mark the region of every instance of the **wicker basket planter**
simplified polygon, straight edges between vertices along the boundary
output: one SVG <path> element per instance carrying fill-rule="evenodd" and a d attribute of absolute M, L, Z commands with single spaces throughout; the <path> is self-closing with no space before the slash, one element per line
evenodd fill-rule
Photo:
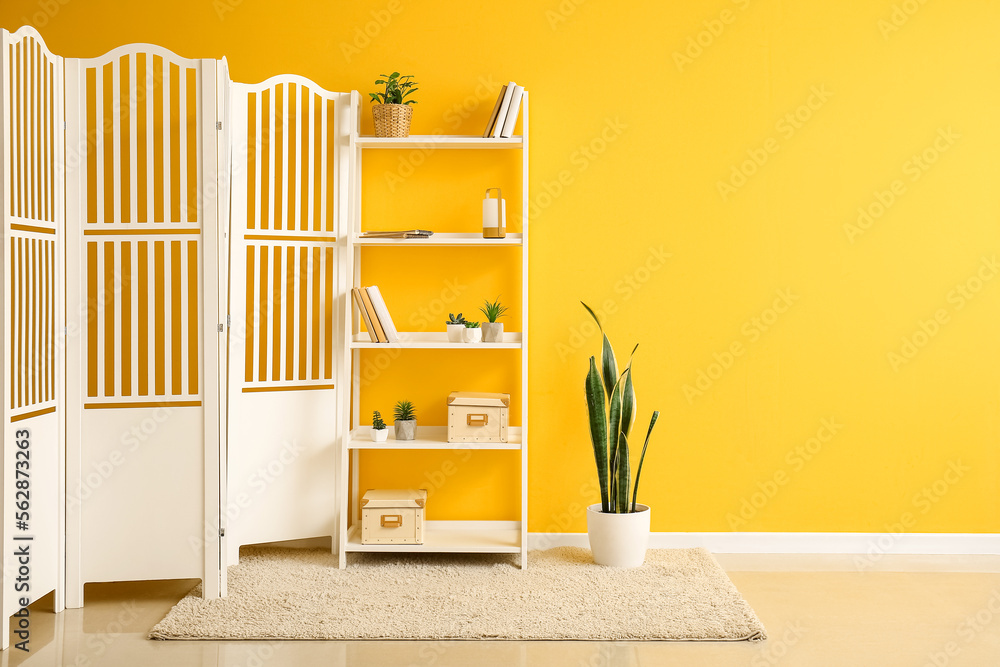
<path fill-rule="evenodd" d="M 372 110 L 375 128 L 375 137 L 408 137 L 413 111 L 411 105 L 397 104 L 377 104 L 372 106 Z"/>

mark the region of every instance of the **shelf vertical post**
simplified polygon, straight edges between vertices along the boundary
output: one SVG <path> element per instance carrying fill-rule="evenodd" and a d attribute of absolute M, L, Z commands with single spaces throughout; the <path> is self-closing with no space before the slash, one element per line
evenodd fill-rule
<path fill-rule="evenodd" d="M 522 260 L 522 292 L 521 401 L 522 405 L 521 486 L 521 557 L 520 564 L 522 569 L 527 568 L 528 539 L 528 390 L 529 286 L 529 198 L 529 96 L 526 89 L 522 97 L 522 221 L 522 244 L 521 248 Z"/>

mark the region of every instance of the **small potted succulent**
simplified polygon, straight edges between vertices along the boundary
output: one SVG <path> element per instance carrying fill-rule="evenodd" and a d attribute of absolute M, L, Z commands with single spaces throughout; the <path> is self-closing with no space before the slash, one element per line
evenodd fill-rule
<path fill-rule="evenodd" d="M 464 342 L 469 343 L 478 343 L 482 341 L 482 330 L 479 322 L 466 322 L 465 325 L 464 338 Z"/>
<path fill-rule="evenodd" d="M 447 337 L 449 342 L 458 343 L 463 343 L 466 320 L 461 312 L 456 317 L 453 313 L 449 313 L 449 321 L 446 322 Z"/>
<path fill-rule="evenodd" d="M 415 408 L 412 401 L 402 400 L 397 402 L 394 408 L 394 427 L 396 440 L 415 440 L 417 424 Z"/>
<path fill-rule="evenodd" d="M 480 309 L 483 314 L 487 317 L 488 322 L 483 322 L 481 326 L 482 330 L 482 338 L 485 343 L 503 343 L 503 324 L 496 321 L 508 311 L 508 307 L 501 305 L 498 297 L 492 302 L 486 300 L 484 304 Z"/>
<path fill-rule="evenodd" d="M 384 92 L 369 93 L 373 105 L 372 110 L 375 127 L 375 137 L 408 137 L 412 117 L 412 105 L 417 101 L 405 98 L 418 90 L 416 81 L 412 81 L 412 75 L 401 76 L 399 72 L 394 72 L 389 75 L 383 75 L 375 81 L 375 85 L 385 85 Z"/>
<path fill-rule="evenodd" d="M 372 441 L 377 442 L 387 442 L 388 430 L 387 426 L 383 420 L 379 411 L 375 410 L 373 413 L 371 436 Z"/>

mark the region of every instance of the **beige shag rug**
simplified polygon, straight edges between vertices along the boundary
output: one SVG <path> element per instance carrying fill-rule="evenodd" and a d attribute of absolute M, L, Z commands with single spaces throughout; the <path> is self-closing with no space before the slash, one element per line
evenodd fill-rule
<path fill-rule="evenodd" d="M 649 550 L 645 565 L 636 569 L 611 569 L 594 565 L 588 549 L 563 547 L 530 553 L 526 571 L 516 567 L 516 556 L 461 555 L 350 554 L 348 569 L 338 570 L 336 558 L 327 551 L 268 548 L 245 548 L 239 564 L 228 568 L 229 597 L 207 601 L 200 598 L 200 586 L 184 597 L 150 633 L 150 639 L 231 639 L 506 640 L 765 640 L 765 628 L 713 557 L 705 549 Z"/>

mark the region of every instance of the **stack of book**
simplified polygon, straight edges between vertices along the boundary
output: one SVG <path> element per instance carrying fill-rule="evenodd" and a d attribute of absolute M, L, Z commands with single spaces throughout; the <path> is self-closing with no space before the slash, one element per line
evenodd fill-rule
<path fill-rule="evenodd" d="M 501 89 L 500 93 L 492 112 L 486 129 L 483 134 L 483 138 L 508 138 L 512 137 L 519 113 L 524 88 L 511 81 Z"/>
<path fill-rule="evenodd" d="M 399 337 L 380 292 L 377 286 L 352 288 L 353 298 L 361 313 L 372 342 L 385 343 L 395 343 L 399 341 Z"/>

